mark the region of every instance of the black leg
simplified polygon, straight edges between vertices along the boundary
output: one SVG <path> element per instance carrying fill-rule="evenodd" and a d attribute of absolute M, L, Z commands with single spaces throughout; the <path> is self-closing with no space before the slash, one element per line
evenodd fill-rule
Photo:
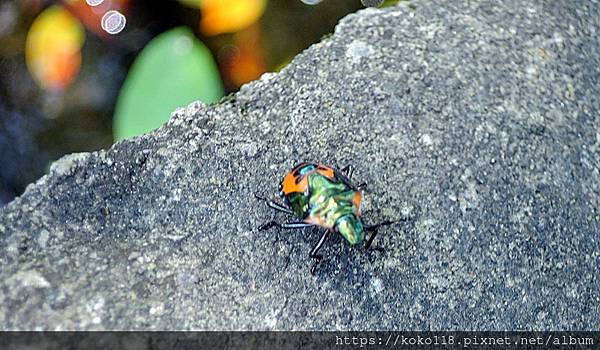
<path fill-rule="evenodd" d="M 281 204 L 278 203 L 272 200 L 266 199 L 268 198 L 261 197 L 255 194 L 255 196 L 257 199 L 265 201 L 269 207 L 278 211 L 280 211 L 288 214 L 295 215 L 295 213 L 290 209 Z"/>
<path fill-rule="evenodd" d="M 310 272 L 313 276 L 315 274 L 316 268 L 323 257 L 322 255 L 316 254 L 323 245 L 327 238 L 331 230 L 327 229 L 326 229 L 321 236 L 318 242 L 309 253 L 309 256 L 315 260 L 314 264 L 313 265 L 310 270 Z"/>
<path fill-rule="evenodd" d="M 370 247 L 374 239 L 378 232 L 377 230 L 374 230 L 371 235 L 367 241 L 365 245 L 365 250 L 368 250 Z"/>
<path fill-rule="evenodd" d="M 294 222 L 281 224 L 276 222 L 277 221 L 270 221 L 260 226 L 259 225 L 258 230 L 265 230 L 269 229 L 273 227 L 278 227 L 286 229 L 300 229 L 314 226 L 313 224 L 309 224 L 304 222 Z"/>
<path fill-rule="evenodd" d="M 348 165 L 340 169 L 341 172 L 345 174 L 346 178 L 347 177 L 350 181 L 353 175 L 354 169 L 355 168 L 351 165 Z M 365 182 L 363 182 L 356 185 L 356 187 L 358 190 L 362 190 L 366 189 L 367 185 L 367 183 Z"/>
<path fill-rule="evenodd" d="M 370 247 L 374 239 L 378 232 L 378 228 L 382 226 L 389 225 L 395 223 L 392 221 L 385 221 L 383 222 L 378 224 L 372 225 L 364 225 L 364 226 L 365 231 L 372 231 L 372 233 L 365 245 L 365 249 L 368 250 Z"/>
<path fill-rule="evenodd" d="M 285 223 L 280 225 L 281 228 L 288 229 L 300 229 L 314 226 L 314 224 L 307 223 L 303 222 L 293 222 L 289 223 Z"/>
<path fill-rule="evenodd" d="M 350 179 L 351 179 L 353 174 L 354 170 L 353 166 L 349 164 L 341 169 L 340 170 Z"/>
<path fill-rule="evenodd" d="M 273 227 L 279 226 L 280 225 L 276 222 L 274 221 L 270 221 L 268 222 L 263 224 L 258 227 L 259 232 L 260 231 L 269 229 Z"/>

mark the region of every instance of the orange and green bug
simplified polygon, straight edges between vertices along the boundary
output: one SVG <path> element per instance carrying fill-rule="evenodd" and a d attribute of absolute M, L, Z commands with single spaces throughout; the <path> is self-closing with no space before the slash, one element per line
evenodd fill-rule
<path fill-rule="evenodd" d="M 312 274 L 323 256 L 316 254 L 332 231 L 341 234 L 352 246 L 361 243 L 365 240 L 365 232 L 373 232 L 364 246 L 368 249 L 377 233 L 377 227 L 392 223 L 388 221 L 374 225 L 367 225 L 362 222 L 360 215 L 360 207 L 362 199 L 361 189 L 362 185 L 356 186 L 350 180 L 352 170 L 349 166 L 339 171 L 331 167 L 316 163 L 305 162 L 294 167 L 283 179 L 281 183 L 281 195 L 284 199 L 285 205 L 260 197 L 256 197 L 267 202 L 268 206 L 279 211 L 298 217 L 302 221 L 280 224 L 272 220 L 258 228 L 262 230 L 276 226 L 289 229 L 312 227 L 320 227 L 324 229 L 320 239 L 309 254 L 315 261 L 311 269 Z"/>

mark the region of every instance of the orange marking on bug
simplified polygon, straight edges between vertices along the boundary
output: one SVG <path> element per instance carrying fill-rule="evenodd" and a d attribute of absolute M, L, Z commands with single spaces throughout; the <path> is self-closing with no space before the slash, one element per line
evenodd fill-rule
<path fill-rule="evenodd" d="M 332 168 L 319 164 L 317 170 L 318 173 L 330 179 L 334 179 L 334 175 L 335 171 Z"/>
<path fill-rule="evenodd" d="M 297 184 L 297 177 L 293 175 L 294 171 L 290 171 L 284 178 L 282 182 L 282 190 L 285 195 L 296 192 L 304 192 L 308 186 L 308 179 L 305 175 Z"/>
<path fill-rule="evenodd" d="M 305 192 L 308 186 L 308 176 L 315 171 L 324 176 L 328 178 L 333 180 L 335 177 L 335 172 L 332 168 L 319 164 L 315 164 L 315 168 L 301 175 L 296 176 L 297 170 L 310 164 L 308 163 L 302 163 L 295 168 L 287 174 L 284 178 L 282 182 L 282 190 L 285 195 L 292 193 L 299 192 Z"/>
<path fill-rule="evenodd" d="M 354 195 L 352 201 L 355 207 L 357 216 L 358 215 L 360 215 L 360 207 L 362 199 L 362 195 L 361 192 L 358 191 L 354 193 Z"/>

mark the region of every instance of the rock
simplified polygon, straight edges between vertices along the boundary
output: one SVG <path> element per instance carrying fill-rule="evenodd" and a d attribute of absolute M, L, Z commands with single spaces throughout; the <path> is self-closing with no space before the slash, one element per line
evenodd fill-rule
<path fill-rule="evenodd" d="M 309 48 L 278 74 L 267 74 L 220 104 L 207 106 L 198 103 L 175 111 L 169 123 L 154 132 L 116 144 L 110 150 L 70 156 L 53 165 L 49 173 L 0 211 L 0 326 L 4 329 L 475 329 L 534 329 L 591 330 L 600 327 L 600 239 L 600 44 L 600 7 L 597 2 L 548 1 L 458 2 L 423 0 L 390 8 L 362 10 L 342 20 L 333 36 Z M 399 221 L 381 231 L 374 244 L 384 249 L 366 251 L 348 246 L 338 235 L 330 238 L 323 250 L 325 257 L 316 276 L 310 276 L 308 253 L 319 237 L 309 230 L 292 232 L 283 230 L 257 231 L 255 227 L 271 219 L 286 220 L 253 198 L 255 193 L 274 198 L 283 174 L 304 159 L 339 166 L 354 164 L 356 182 L 367 181 L 363 219 L 370 224 L 388 219 Z"/>

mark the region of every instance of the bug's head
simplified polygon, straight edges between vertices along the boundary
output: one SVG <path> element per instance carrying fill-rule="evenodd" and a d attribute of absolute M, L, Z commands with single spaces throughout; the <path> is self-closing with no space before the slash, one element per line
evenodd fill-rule
<path fill-rule="evenodd" d="M 342 217 L 338 219 L 335 226 L 337 231 L 352 245 L 360 243 L 364 240 L 364 229 L 363 225 L 361 221 L 357 216 L 353 214 L 349 214 Z"/>

